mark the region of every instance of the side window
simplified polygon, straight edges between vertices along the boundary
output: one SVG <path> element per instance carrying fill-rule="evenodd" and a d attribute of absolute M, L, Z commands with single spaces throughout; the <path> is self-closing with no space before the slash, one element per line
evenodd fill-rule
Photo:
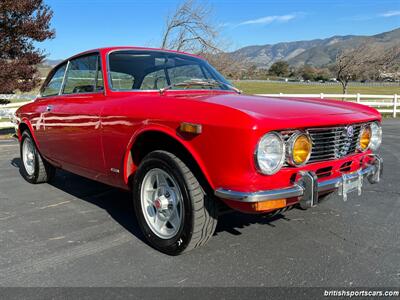
<path fill-rule="evenodd" d="M 70 61 L 68 68 L 64 87 L 63 94 L 88 93 L 95 92 L 97 88 L 96 85 L 96 81 L 98 82 L 98 55 L 88 55 L 81 57 L 77 58 Z"/>
<path fill-rule="evenodd" d="M 190 65 L 185 65 L 168 69 L 168 74 L 171 81 L 171 84 L 173 84 L 193 79 L 204 79 L 205 77 L 199 65 L 197 64 L 194 64 Z"/>
<path fill-rule="evenodd" d="M 160 89 L 168 85 L 164 70 L 164 69 L 147 74 L 146 76 L 145 76 L 142 82 L 140 89 L 143 90 L 147 90 Z"/>
<path fill-rule="evenodd" d="M 50 80 L 44 88 L 41 93 L 42 96 L 51 96 L 58 95 L 61 88 L 64 75 L 66 68 L 66 64 L 64 64 L 58 68 L 55 72 Z"/>
<path fill-rule="evenodd" d="M 123 90 L 129 90 L 133 89 L 134 81 L 134 77 L 131 75 L 126 73 L 111 71 L 110 74 L 112 86 L 114 89 Z"/>

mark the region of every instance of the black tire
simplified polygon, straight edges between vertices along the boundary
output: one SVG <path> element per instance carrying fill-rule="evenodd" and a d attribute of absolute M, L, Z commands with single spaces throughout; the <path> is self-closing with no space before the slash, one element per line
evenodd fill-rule
<path fill-rule="evenodd" d="M 218 212 L 218 202 L 213 198 L 206 194 L 193 173 L 186 164 L 173 154 L 165 151 L 153 151 L 144 158 L 136 172 L 133 182 L 133 198 L 135 211 L 138 222 L 145 237 L 151 246 L 164 253 L 171 255 L 177 255 L 188 251 L 206 244 L 213 234 L 216 228 Z M 160 169 L 164 171 L 176 181 L 181 191 L 183 203 L 183 217 L 178 232 L 172 237 L 168 239 L 159 238 L 150 228 L 143 214 L 141 196 L 141 188 L 146 174 L 153 169 Z"/>
<path fill-rule="evenodd" d="M 20 146 L 20 156 L 21 160 L 20 169 L 22 175 L 24 179 L 30 183 L 35 184 L 49 182 L 54 176 L 55 172 L 55 168 L 43 159 L 38 151 L 35 143 L 33 139 L 28 131 L 23 131 Z M 26 141 L 29 141 L 33 147 L 34 165 L 34 171 L 31 175 L 27 170 L 24 163 L 23 152 L 23 146 Z"/>

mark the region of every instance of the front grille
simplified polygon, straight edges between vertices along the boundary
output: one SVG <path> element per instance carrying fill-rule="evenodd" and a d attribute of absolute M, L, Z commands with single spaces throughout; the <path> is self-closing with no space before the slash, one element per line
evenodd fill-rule
<path fill-rule="evenodd" d="M 356 152 L 360 132 L 363 124 L 351 124 L 353 125 L 324 128 L 311 128 L 306 130 L 309 134 L 313 143 L 312 152 L 309 161 L 309 163 L 340 158 Z"/>

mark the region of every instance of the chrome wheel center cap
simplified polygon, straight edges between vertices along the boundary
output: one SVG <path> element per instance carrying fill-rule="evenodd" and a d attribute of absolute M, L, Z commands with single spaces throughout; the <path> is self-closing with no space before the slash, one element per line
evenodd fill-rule
<path fill-rule="evenodd" d="M 33 153 L 28 153 L 28 160 L 33 161 L 34 158 Z"/>
<path fill-rule="evenodd" d="M 159 196 L 154 202 L 154 204 L 155 208 L 159 211 L 166 210 L 169 208 L 169 200 L 163 195 Z"/>

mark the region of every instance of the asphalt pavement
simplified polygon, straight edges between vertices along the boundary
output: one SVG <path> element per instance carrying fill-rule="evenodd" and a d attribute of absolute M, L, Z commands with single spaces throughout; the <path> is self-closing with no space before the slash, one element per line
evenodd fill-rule
<path fill-rule="evenodd" d="M 16 140 L 0 140 L 0 286 L 164 286 L 237 286 L 317 286 L 321 287 L 388 286 L 400 286 L 400 120 L 389 119 L 384 121 L 384 142 L 380 151 L 385 161 L 383 181 L 376 185 L 365 184 L 362 196 L 353 195 L 344 203 L 338 196 L 321 203 L 316 207 L 305 211 L 293 209 L 271 220 L 261 216 L 236 213 L 221 216 L 215 235 L 206 246 L 178 257 L 170 257 L 156 251 L 144 242 L 133 213 L 133 207 L 129 193 L 59 170 L 53 184 L 30 185 L 19 175 L 19 148 Z"/>

